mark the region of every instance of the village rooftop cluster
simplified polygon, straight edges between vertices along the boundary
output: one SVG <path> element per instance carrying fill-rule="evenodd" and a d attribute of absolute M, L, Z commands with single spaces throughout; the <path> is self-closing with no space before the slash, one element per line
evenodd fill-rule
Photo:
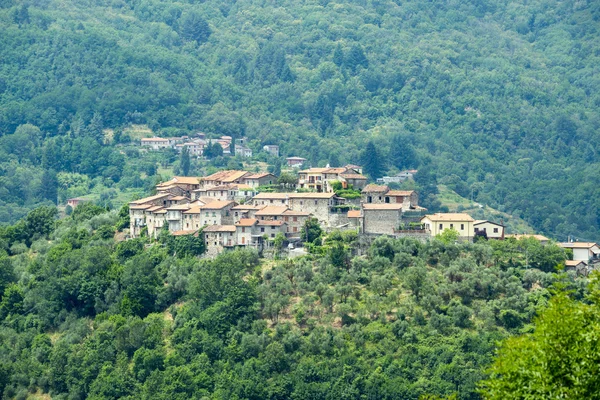
<path fill-rule="evenodd" d="M 144 234 L 156 238 L 162 229 L 167 229 L 174 235 L 203 235 L 208 256 L 214 256 L 225 250 L 240 247 L 250 247 L 262 250 L 271 246 L 274 239 L 279 233 L 285 236 L 286 241 L 293 244 L 302 242 L 302 228 L 309 218 L 315 218 L 326 232 L 337 230 L 356 230 L 359 235 L 370 236 L 388 235 L 397 237 L 411 236 L 423 239 L 437 235 L 447 229 L 455 229 L 463 240 L 472 241 L 477 231 L 485 231 L 488 238 L 504 239 L 504 226 L 488 221 L 476 221 L 466 213 L 443 213 L 427 214 L 426 209 L 419 206 L 417 192 L 413 190 L 392 190 L 387 185 L 368 184 L 359 166 L 349 165 L 341 168 L 312 168 L 299 171 L 296 191 L 284 192 L 259 192 L 257 189 L 276 185 L 277 177 L 269 173 L 253 173 L 241 170 L 224 170 L 205 177 L 175 177 L 156 186 L 156 194 L 130 203 L 130 237 L 138 237 Z M 346 188 L 360 189 L 360 197 L 346 198 L 336 195 L 333 188 L 336 184 Z"/>

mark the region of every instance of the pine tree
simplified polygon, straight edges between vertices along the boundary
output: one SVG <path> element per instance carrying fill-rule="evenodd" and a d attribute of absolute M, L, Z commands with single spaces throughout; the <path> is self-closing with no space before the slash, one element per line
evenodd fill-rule
<path fill-rule="evenodd" d="M 355 44 L 350 50 L 349 54 L 345 60 L 345 65 L 353 72 L 355 72 L 358 66 L 362 66 L 364 68 L 368 68 L 368 60 L 362 48 L 359 44 Z"/>
<path fill-rule="evenodd" d="M 393 137 L 391 142 L 390 149 L 390 159 L 393 165 L 394 166 L 399 169 L 403 169 L 412 167 L 416 166 L 416 154 L 414 150 L 407 137 L 398 134 Z"/>
<path fill-rule="evenodd" d="M 373 142 L 369 142 L 366 147 L 362 154 L 361 160 L 362 158 L 363 168 L 364 172 L 373 180 L 381 177 L 384 171 L 384 165 L 383 160 L 381 156 L 377 150 Z"/>
<path fill-rule="evenodd" d="M 188 176 L 188 175 L 190 171 L 190 159 L 189 152 L 186 146 L 184 146 L 181 152 L 180 161 L 180 166 L 182 173 L 184 176 Z"/>
<path fill-rule="evenodd" d="M 52 169 L 45 169 L 42 176 L 40 190 L 40 197 L 43 199 L 52 201 L 55 205 L 57 202 L 58 180 L 56 171 Z"/>
<path fill-rule="evenodd" d="M 339 67 L 341 67 L 344 63 L 344 54 L 341 45 L 338 43 L 334 51 L 333 56 L 333 62 Z"/>

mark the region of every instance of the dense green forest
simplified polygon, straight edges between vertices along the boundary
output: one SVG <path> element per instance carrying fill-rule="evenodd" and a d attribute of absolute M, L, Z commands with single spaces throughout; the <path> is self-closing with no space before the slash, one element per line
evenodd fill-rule
<path fill-rule="evenodd" d="M 369 246 L 359 245 L 355 232 L 335 232 L 319 240 L 313 238 L 312 254 L 297 259 L 265 260 L 252 251 L 228 251 L 212 261 L 195 257 L 203 251 L 203 240 L 164 235 L 152 246 L 144 239 L 114 241 L 115 228 L 126 225 L 125 214 L 88 204 L 76 208 L 71 216 L 57 221 L 55 207 L 39 207 L 13 226 L 0 228 L 0 392 L 7 398 L 25 399 L 28 395 L 48 393 L 54 399 L 414 399 L 438 396 L 471 399 L 481 399 L 479 382 L 488 376 L 498 341 L 533 329 L 532 323 L 539 310 L 566 299 L 549 300 L 558 286 L 573 302 L 598 292 L 587 292 L 584 280 L 556 271 L 568 255 L 555 244 L 543 246 L 535 239 L 457 243 L 445 236 L 426 242 L 380 237 Z M 502 393 L 499 382 L 490 395 Z M 360 247 L 366 254 L 355 255 Z M 535 364 L 529 357 L 523 363 Z M 587 335 L 579 339 L 584 346 Z"/>
<path fill-rule="evenodd" d="M 525 2 L 478 0 L 431 2 L 420 0 L 289 1 L 269 2 L 251 0 L 188 2 L 152 0 L 118 1 L 1 0 L 0 5 L 0 58 L 0 172 L 0 220 L 14 222 L 33 206 L 56 197 L 43 189 L 59 178 L 65 194 L 70 184 L 111 189 L 127 176 L 124 186 L 146 187 L 148 174 L 137 165 L 124 170 L 128 157 L 103 143 L 103 129 L 115 129 L 115 142 L 122 140 L 122 128 L 135 123 L 148 124 L 155 132 L 166 135 L 204 131 L 210 134 L 247 135 L 255 152 L 265 143 L 280 144 L 283 155 L 305 156 L 315 165 L 362 162 L 362 150 L 370 140 L 383 163 L 372 175 L 408 167 L 427 170 L 430 181 L 445 184 L 464 196 L 523 218 L 541 232 L 564 240 L 569 233 L 583 239 L 599 240 L 600 198 L 595 194 L 600 183 L 600 158 L 597 147 L 600 98 L 598 23 L 600 4 L 592 0 L 577 1 L 537 0 Z"/>

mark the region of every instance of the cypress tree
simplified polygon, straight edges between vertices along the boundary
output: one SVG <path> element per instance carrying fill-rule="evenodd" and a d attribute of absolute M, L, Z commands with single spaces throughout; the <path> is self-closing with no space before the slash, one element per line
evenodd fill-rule
<path fill-rule="evenodd" d="M 384 166 L 383 161 L 381 157 L 374 144 L 370 141 L 363 152 L 361 157 L 363 165 L 363 169 L 366 174 L 373 180 L 378 178 L 382 176 L 384 170 Z"/>

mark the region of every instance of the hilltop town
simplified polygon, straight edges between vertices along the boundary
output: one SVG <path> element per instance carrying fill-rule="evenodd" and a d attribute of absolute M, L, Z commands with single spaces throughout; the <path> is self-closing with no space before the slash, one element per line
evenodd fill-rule
<path fill-rule="evenodd" d="M 454 229 L 461 240 L 472 241 L 480 229 L 489 238 L 504 238 L 504 227 L 500 224 L 488 221 L 475 221 L 470 215 L 463 213 L 442 213 L 428 214 L 426 209 L 420 206 L 418 194 L 415 190 L 392 190 L 387 185 L 369 184 L 359 165 L 337 168 L 312 168 L 298 171 L 298 181 L 294 188 L 287 187 L 281 192 L 276 176 L 270 173 L 253 173 L 241 170 L 224 170 L 205 177 L 188 177 L 178 176 L 156 185 L 156 195 L 133 201 L 129 205 L 131 238 L 146 235 L 156 238 L 163 229 L 174 235 L 203 235 L 208 255 L 214 256 L 227 249 L 249 247 L 261 250 L 270 247 L 279 234 L 290 246 L 301 245 L 303 228 L 309 220 L 315 220 L 326 233 L 335 230 L 352 230 L 366 238 L 384 235 L 399 237 L 409 236 L 424 239 L 437 235 L 448 229 Z"/>

